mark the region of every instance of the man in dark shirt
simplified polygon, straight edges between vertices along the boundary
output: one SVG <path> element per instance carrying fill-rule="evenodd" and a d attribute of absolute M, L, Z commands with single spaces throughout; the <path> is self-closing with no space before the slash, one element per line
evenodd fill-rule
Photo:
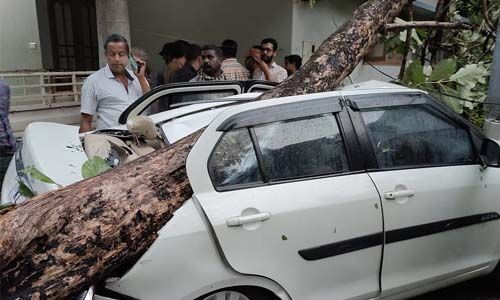
<path fill-rule="evenodd" d="M 8 117 L 9 112 L 10 100 L 10 88 L 4 81 L 0 80 L 0 193 L 1 191 L 1 187 L 3 182 L 4 176 L 15 150 L 15 138 L 12 131 Z"/>
<path fill-rule="evenodd" d="M 302 58 L 298 55 L 290 55 L 285 57 L 285 64 L 284 66 L 287 71 L 288 75 L 289 76 L 293 75 L 297 70 L 299 70 L 302 65 Z"/>
<path fill-rule="evenodd" d="M 202 51 L 200 46 L 195 44 L 191 44 L 187 56 L 188 61 L 185 66 L 174 74 L 172 82 L 188 82 L 197 75 L 201 67 L 201 51 Z"/>

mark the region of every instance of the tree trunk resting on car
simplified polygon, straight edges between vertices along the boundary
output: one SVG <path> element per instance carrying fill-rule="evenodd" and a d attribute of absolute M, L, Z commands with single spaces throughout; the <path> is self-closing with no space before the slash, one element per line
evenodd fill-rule
<path fill-rule="evenodd" d="M 0 299 L 62 299 L 86 288 L 107 276 L 119 266 L 132 262 L 145 252 L 157 237 L 157 232 L 172 217 L 175 210 L 191 197 L 192 192 L 186 173 L 185 163 L 190 150 L 202 132 L 202 129 L 169 147 L 155 152 L 93 178 L 87 179 L 64 188 L 38 196 L 0 215 Z M 404 6 L 405 0 L 371 0 L 359 7 L 352 19 L 326 40 L 305 66 L 292 77 L 261 97 L 263 99 L 333 90 L 352 71 L 362 58 L 377 41 L 384 24 L 391 22 Z"/>

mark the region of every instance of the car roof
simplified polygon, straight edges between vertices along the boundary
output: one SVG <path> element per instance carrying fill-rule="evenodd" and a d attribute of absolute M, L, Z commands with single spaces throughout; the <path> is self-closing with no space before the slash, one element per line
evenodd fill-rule
<path fill-rule="evenodd" d="M 354 96 L 373 95 L 402 94 L 428 94 L 421 90 L 408 88 L 400 85 L 377 81 L 372 81 L 364 82 L 347 86 L 334 91 L 316 93 L 310 94 L 289 96 L 277 98 L 268 99 L 260 101 L 251 101 L 249 102 L 231 106 L 220 114 L 221 119 L 225 119 L 231 116 L 245 111 L 278 105 L 310 101 L 314 101 L 327 98 L 333 98 Z"/>
<path fill-rule="evenodd" d="M 221 99 L 213 100 L 197 101 L 197 103 L 184 106 L 177 107 L 177 108 L 157 113 L 149 116 L 155 123 L 188 115 L 194 114 L 215 108 L 232 104 L 237 104 L 238 101 L 245 102 L 255 99 L 263 93 L 243 93 L 245 94 L 240 94 L 226 97 Z"/>
<path fill-rule="evenodd" d="M 370 93 L 375 93 L 380 91 L 393 90 L 416 91 L 405 86 L 398 84 L 388 82 L 384 82 L 376 80 L 370 80 L 366 81 L 345 86 L 345 87 L 338 89 L 340 91 L 370 91 Z"/>
<path fill-rule="evenodd" d="M 301 101 L 307 101 L 321 99 L 323 98 L 356 95 L 382 94 L 395 93 L 425 93 L 424 91 L 416 89 L 412 89 L 401 85 L 379 81 L 373 80 L 346 86 L 334 91 L 292 96 L 277 98 L 272 98 L 273 102 L 268 104 L 270 106 L 276 104 Z M 158 113 L 150 116 L 155 123 L 167 120 L 194 114 L 219 107 L 226 106 L 229 108 L 235 106 L 229 104 L 236 104 L 239 101 L 243 102 L 236 107 L 243 106 L 241 110 L 245 110 L 245 107 L 251 108 L 255 106 L 259 106 L 260 101 L 256 102 L 252 101 L 263 93 L 244 93 L 226 97 L 219 100 L 208 100 L 201 103 L 193 104 Z"/>

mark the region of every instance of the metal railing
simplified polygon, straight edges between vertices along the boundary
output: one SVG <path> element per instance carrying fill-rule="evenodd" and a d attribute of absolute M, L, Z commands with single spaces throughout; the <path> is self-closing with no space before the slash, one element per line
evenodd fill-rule
<path fill-rule="evenodd" d="M 10 87 L 11 91 L 11 99 L 10 112 L 35 110 L 51 108 L 74 106 L 80 106 L 80 101 L 81 89 L 84 79 L 94 72 L 92 71 L 75 71 L 73 72 L 24 72 L 0 73 L 0 79 L 5 80 Z"/>

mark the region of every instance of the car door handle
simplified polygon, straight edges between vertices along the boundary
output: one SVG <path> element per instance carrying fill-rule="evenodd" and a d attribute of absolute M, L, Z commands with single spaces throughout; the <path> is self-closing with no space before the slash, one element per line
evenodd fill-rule
<path fill-rule="evenodd" d="M 415 196 L 415 190 L 411 190 L 409 189 L 407 190 L 395 191 L 385 192 L 384 194 L 384 198 L 388 200 L 393 200 L 399 198 Z"/>
<path fill-rule="evenodd" d="M 239 226 L 247 224 L 252 223 L 268 220 L 272 216 L 271 213 L 267 212 L 262 212 L 264 213 L 260 213 L 252 215 L 245 216 L 241 216 L 230 218 L 226 220 L 226 223 L 228 227 L 232 227 Z"/>

